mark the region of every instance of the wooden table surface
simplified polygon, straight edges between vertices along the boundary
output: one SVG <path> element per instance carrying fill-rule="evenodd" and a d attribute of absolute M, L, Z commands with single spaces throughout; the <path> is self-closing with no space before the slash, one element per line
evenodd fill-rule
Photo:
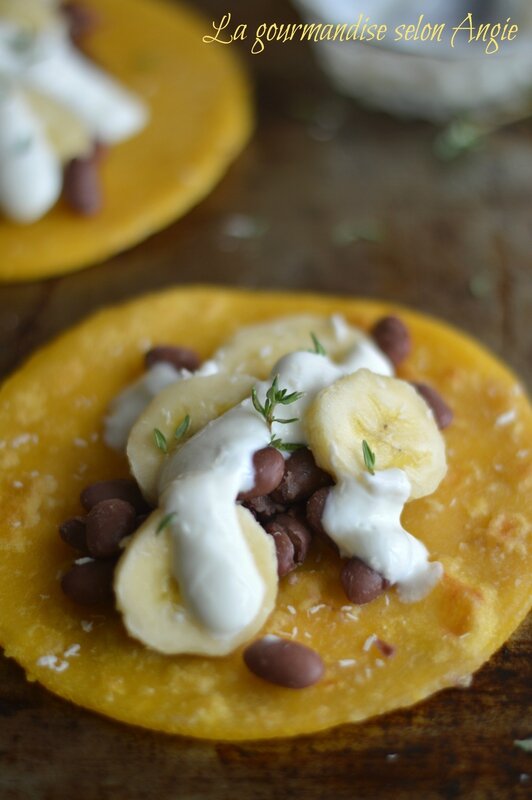
<path fill-rule="evenodd" d="M 274 46 L 260 57 L 244 53 L 257 88 L 258 126 L 254 140 L 217 189 L 187 217 L 137 247 L 95 267 L 69 277 L 0 288 L 0 375 L 8 372 L 38 346 L 100 306 L 168 285 L 203 282 L 265 288 L 302 289 L 391 299 L 437 315 L 466 329 L 501 355 L 529 382 L 532 376 L 532 260 L 532 126 L 525 123 L 494 135 L 479 149 L 447 164 L 433 155 L 435 129 L 426 124 L 401 122 L 363 110 L 332 92 L 304 45 Z M 414 708 L 362 724 L 296 740 L 232 745 L 173 738 L 129 728 L 73 707 L 25 680 L 22 671 L 11 661 L 0 659 L 0 798 L 7 800 L 72 798 L 91 800 L 182 797 L 190 800 L 299 797 L 306 798 L 525 798 L 532 788 L 532 756 L 515 747 L 512 740 L 532 735 L 530 696 L 531 625 L 523 626 L 506 646 L 476 675 L 471 688 L 447 691 Z M 243 22 L 293 19 L 293 11 L 282 1 L 249 3 L 235 0 L 230 9 Z M 196 2 L 214 19 L 228 9 L 220 0 Z"/>

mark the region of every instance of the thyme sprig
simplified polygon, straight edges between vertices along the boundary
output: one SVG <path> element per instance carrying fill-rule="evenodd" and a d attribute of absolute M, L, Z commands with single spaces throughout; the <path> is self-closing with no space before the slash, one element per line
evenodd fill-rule
<path fill-rule="evenodd" d="M 279 389 L 279 376 L 275 375 L 271 385 L 267 391 L 264 403 L 260 402 L 255 386 L 251 391 L 251 397 L 254 408 L 265 420 L 272 434 L 271 436 L 270 445 L 281 451 L 292 452 L 305 446 L 301 444 L 285 443 L 271 431 L 273 423 L 286 424 L 297 422 L 299 418 L 295 417 L 286 419 L 280 418 L 275 416 L 276 407 L 280 405 L 290 405 L 296 402 L 304 396 L 302 392 L 294 392 L 288 393 L 288 389 Z"/>
<path fill-rule="evenodd" d="M 269 427 L 275 422 L 286 424 L 297 421 L 298 418 L 287 419 L 283 419 L 275 417 L 275 410 L 277 405 L 288 405 L 292 404 L 303 397 L 303 392 L 293 392 L 289 394 L 287 389 L 279 389 L 279 376 L 276 375 L 271 385 L 267 391 L 264 405 L 260 401 L 255 387 L 252 388 L 251 397 L 253 405 L 256 411 L 263 416 Z"/>

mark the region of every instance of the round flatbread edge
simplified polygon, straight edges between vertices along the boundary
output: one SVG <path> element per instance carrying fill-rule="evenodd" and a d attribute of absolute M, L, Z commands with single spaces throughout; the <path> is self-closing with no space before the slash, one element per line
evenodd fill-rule
<path fill-rule="evenodd" d="M 104 200 L 103 211 L 91 218 L 79 217 L 60 202 L 38 222 L 23 227 L 0 218 L 0 282 L 31 281 L 68 273 L 105 259 L 139 242 L 184 214 L 210 192 L 249 139 L 254 124 L 250 87 L 235 48 L 203 43 L 202 38 L 211 28 L 210 22 L 182 5 L 161 0 L 129 0 L 126 14 L 122 0 L 86 0 L 103 21 L 87 41 L 87 50 L 102 67 L 145 100 L 150 109 L 151 119 L 143 131 L 128 141 L 113 147 L 101 166 Z"/>
<path fill-rule="evenodd" d="M 100 312 L 38 352 L 0 390 L 0 495 L 4 512 L 0 525 L 0 641 L 30 676 L 66 699 L 122 721 L 172 733 L 230 740 L 265 738 L 306 733 L 384 713 L 418 701 L 444 687 L 463 684 L 511 634 L 530 608 L 531 555 L 526 543 L 530 534 L 532 465 L 526 451 L 532 435 L 532 411 L 518 381 L 501 363 L 465 335 L 422 315 L 373 301 L 195 287 L 168 291 Z M 127 475 L 126 463 L 101 443 L 101 420 L 110 399 L 141 371 L 142 354 L 153 343 L 170 341 L 196 347 L 205 358 L 240 325 L 296 313 L 340 313 L 365 328 L 391 309 L 400 314 L 412 331 L 415 349 L 402 371 L 402 377 L 432 382 L 454 407 L 455 421 L 446 433 L 450 472 L 434 496 L 409 504 L 405 512 L 405 526 L 426 543 L 432 557 L 443 561 L 446 578 L 424 601 L 410 605 L 400 604 L 394 592 L 362 608 L 348 610 L 337 581 L 338 563 L 332 553 L 318 551 L 298 573 L 297 583 L 282 582 L 276 609 L 264 631 L 291 637 L 320 651 L 326 663 L 326 676 L 320 684 L 298 693 L 273 687 L 247 673 L 239 651 L 225 659 L 168 658 L 149 651 L 126 636 L 117 615 L 81 610 L 62 597 L 58 578 L 74 557 L 59 539 L 56 528 L 63 519 L 80 511 L 78 492 L 92 480 Z M 394 656 L 385 657 L 375 644 L 376 638 L 394 646 Z"/>

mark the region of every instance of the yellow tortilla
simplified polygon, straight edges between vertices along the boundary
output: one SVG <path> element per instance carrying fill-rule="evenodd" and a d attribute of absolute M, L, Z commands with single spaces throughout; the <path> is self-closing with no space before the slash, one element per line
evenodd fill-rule
<path fill-rule="evenodd" d="M 85 0 L 97 12 L 102 21 L 96 32 L 87 39 L 87 50 L 103 68 L 146 101 L 151 117 L 145 129 L 132 139 L 112 148 L 101 165 L 104 199 L 104 208 L 96 217 L 85 218 L 75 214 L 61 201 L 42 219 L 30 225 L 21 226 L 0 217 L 0 281 L 28 281 L 70 272 L 101 260 L 140 241 L 186 212 L 209 192 L 244 145 L 250 135 L 252 115 L 248 84 L 231 48 L 204 44 L 201 38 L 209 31 L 210 23 L 181 5 L 159 0 Z"/>
<path fill-rule="evenodd" d="M 230 740 L 291 736 L 357 720 L 415 703 L 445 686 L 463 685 L 516 628 L 530 608 L 532 557 L 527 545 L 532 520 L 532 409 L 516 378 L 490 354 L 460 332 L 419 314 L 372 301 L 305 295 L 255 293 L 209 288 L 175 289 L 99 313 L 36 354 L 0 391 L 0 638 L 7 655 L 16 659 L 34 679 L 62 697 L 121 721 L 173 733 Z M 348 320 L 365 328 L 389 311 L 396 311 L 412 330 L 414 349 L 401 372 L 403 377 L 425 381 L 438 388 L 454 409 L 456 419 L 445 434 L 449 472 L 435 495 L 408 504 L 404 516 L 405 527 L 425 543 L 432 557 L 444 563 L 445 577 L 426 599 L 410 605 L 400 603 L 393 589 L 367 606 L 349 609 L 338 580 L 339 562 L 331 550 L 315 548 L 306 565 L 281 581 L 276 608 L 263 633 L 278 633 L 315 648 L 326 662 L 326 677 L 312 688 L 296 691 L 272 686 L 249 673 L 242 662 L 242 649 L 225 658 L 167 657 L 149 651 L 126 635 L 117 613 L 80 609 L 63 597 L 58 578 L 73 560 L 73 552 L 60 541 L 56 527 L 67 517 L 80 512 L 79 491 L 95 479 L 127 476 L 126 460 L 111 453 L 101 441 L 102 417 L 111 398 L 141 372 L 141 354 L 154 342 L 172 342 L 196 347 L 205 358 L 239 325 L 299 312 L 345 314 Z M 397 648 L 394 655 L 386 658 L 373 640 L 375 636 Z M 47 655 L 68 666 L 59 672 L 50 667 Z"/>

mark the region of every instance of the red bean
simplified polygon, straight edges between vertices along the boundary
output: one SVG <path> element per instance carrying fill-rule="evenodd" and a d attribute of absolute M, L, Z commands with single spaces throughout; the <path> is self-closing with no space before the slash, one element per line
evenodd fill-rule
<path fill-rule="evenodd" d="M 322 518 L 326 501 L 330 491 L 330 487 L 323 487 L 314 493 L 308 500 L 306 506 L 306 516 L 307 520 L 314 532 L 324 537 L 328 535 L 323 527 Z"/>
<path fill-rule="evenodd" d="M 449 426 L 453 419 L 453 412 L 439 393 L 432 387 L 424 383 L 413 382 L 412 385 L 423 398 L 431 409 L 433 413 L 438 428 L 442 430 Z"/>
<path fill-rule="evenodd" d="M 186 347 L 167 345 L 159 345 L 150 349 L 145 355 L 145 367 L 148 369 L 158 363 L 168 363 L 179 370 L 184 369 L 193 372 L 199 368 L 201 361 L 199 354 L 194 350 Z"/>
<path fill-rule="evenodd" d="M 273 636 L 267 636 L 254 642 L 245 649 L 243 656 L 245 664 L 252 673 L 270 683 L 287 688 L 298 689 L 305 688 L 318 682 L 324 674 L 324 664 L 318 653 L 303 645 Z"/>
<path fill-rule="evenodd" d="M 272 500 L 288 505 L 304 501 L 318 489 L 332 483 L 330 476 L 318 467 L 310 450 L 306 448 L 302 448 L 291 455 L 285 463 L 285 472 L 279 485 L 272 494 Z"/>
<path fill-rule="evenodd" d="M 134 507 L 126 501 L 119 499 L 108 499 L 100 502 L 93 507 L 87 516 L 86 529 L 86 539 L 89 552 L 95 558 L 108 558 L 119 553 L 122 539 L 132 533 L 136 526 L 136 515 Z"/>
<path fill-rule="evenodd" d="M 139 515 L 146 513 L 151 509 L 144 499 L 136 482 L 131 479 L 113 479 L 115 480 L 99 481 L 88 485 L 82 492 L 80 496 L 81 503 L 86 510 L 90 511 L 95 505 L 103 500 L 114 499 L 119 499 L 124 500 L 131 504 Z"/>
<path fill-rule="evenodd" d="M 311 533 L 306 525 L 296 517 L 290 514 L 279 514 L 265 526 L 265 530 L 272 535 L 281 533 L 286 535 L 292 544 L 293 548 L 293 562 L 290 571 L 303 563 L 307 556 L 312 539 Z"/>
<path fill-rule="evenodd" d="M 101 561 L 91 561 L 81 564 L 74 564 L 68 572 L 63 575 L 61 582 L 61 587 L 64 593 L 77 604 L 84 605 L 96 605 L 106 603 L 113 599 L 113 581 L 115 561 Z"/>
<path fill-rule="evenodd" d="M 358 605 L 362 605 L 370 602 L 380 595 L 389 584 L 380 573 L 374 570 L 357 557 L 353 557 L 348 560 L 341 569 L 341 581 L 346 595 L 350 601 Z"/>
<path fill-rule="evenodd" d="M 335 541 L 331 538 L 324 528 L 322 522 L 324 507 L 331 487 L 324 487 L 313 494 L 307 502 L 306 509 L 306 519 L 311 528 L 328 546 L 332 548 L 337 555 L 339 555 L 339 548 Z"/>
<path fill-rule="evenodd" d="M 411 340 L 409 331 L 405 324 L 398 318 L 394 316 L 388 316 L 380 319 L 373 328 L 371 332 L 374 339 L 379 347 L 395 366 L 399 365 L 411 352 Z"/>
<path fill-rule="evenodd" d="M 271 535 L 274 541 L 276 551 L 278 576 L 281 578 L 295 569 L 295 550 L 294 545 L 288 535 L 285 531 L 272 531 Z"/>
<path fill-rule="evenodd" d="M 65 521 L 60 525 L 59 532 L 62 540 L 67 544 L 83 553 L 87 553 L 86 528 L 86 521 L 84 517 L 76 516 Z"/>
<path fill-rule="evenodd" d="M 72 210 L 84 216 L 93 216 L 101 210 L 103 203 L 103 198 L 98 167 L 98 160 L 94 154 L 84 157 L 74 158 L 65 166 L 64 175 L 63 192 L 65 200 Z"/>
<path fill-rule="evenodd" d="M 276 503 L 268 496 L 262 496 L 253 498 L 244 502 L 243 505 L 250 510 L 257 520 L 261 522 L 268 522 L 275 514 L 286 512 L 286 506 Z"/>
<path fill-rule="evenodd" d="M 254 480 L 254 484 L 253 488 L 245 492 L 241 492 L 238 496 L 238 501 L 247 501 L 257 497 L 268 495 L 278 487 L 283 477 L 285 469 L 285 462 L 283 457 L 277 449 L 272 447 L 267 447 L 255 452 L 253 456 Z"/>

